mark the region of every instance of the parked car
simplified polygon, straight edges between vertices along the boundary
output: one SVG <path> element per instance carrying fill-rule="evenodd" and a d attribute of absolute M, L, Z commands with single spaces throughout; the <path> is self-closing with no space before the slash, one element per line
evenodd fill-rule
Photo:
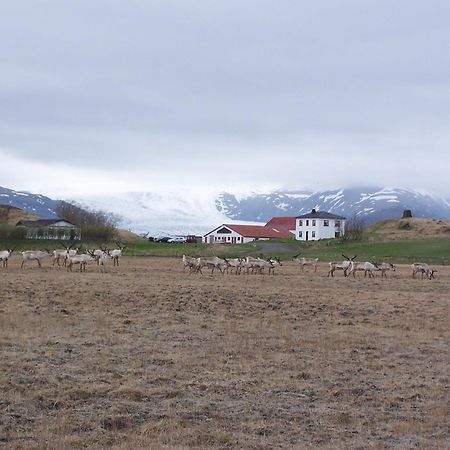
<path fill-rule="evenodd" d="M 166 242 L 171 243 L 186 243 L 186 239 L 183 237 L 175 237 L 170 239 Z"/>
<path fill-rule="evenodd" d="M 154 242 L 161 242 L 165 243 L 169 242 L 172 238 L 170 237 L 157 237 L 159 238 L 154 238 Z"/>

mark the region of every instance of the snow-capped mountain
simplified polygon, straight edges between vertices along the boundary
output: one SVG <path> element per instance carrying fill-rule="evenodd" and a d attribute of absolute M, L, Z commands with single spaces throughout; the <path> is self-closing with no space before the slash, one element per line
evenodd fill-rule
<path fill-rule="evenodd" d="M 181 235 L 192 234 L 203 235 L 221 223 L 233 221 L 219 211 L 215 206 L 216 193 L 192 192 L 166 192 L 162 193 L 148 192 L 133 192 L 108 196 L 94 196 L 73 199 L 89 208 L 111 212 L 121 217 L 120 227 L 139 233 L 149 233 L 154 236 L 167 235 Z"/>
<path fill-rule="evenodd" d="M 89 209 L 100 210 L 115 214 L 120 218 L 119 226 L 137 233 L 149 233 L 154 236 L 167 235 L 205 234 L 219 224 L 233 221 L 218 211 L 215 206 L 216 192 L 166 192 L 162 193 L 146 192 L 133 192 L 121 194 L 67 198 L 63 200 L 74 201 Z M 41 195 L 18 191 L 0 187 L 0 205 L 11 205 L 32 213 L 41 218 L 54 218 L 58 216 L 55 211 L 59 200 L 55 200 Z"/>
<path fill-rule="evenodd" d="M 382 220 L 401 217 L 404 210 L 411 209 L 414 217 L 424 217 L 441 219 L 450 217 L 450 203 L 444 198 L 407 189 L 389 188 L 359 187 L 338 190 L 314 192 L 304 191 L 276 191 L 265 194 L 258 193 L 239 198 L 229 193 L 221 193 L 215 204 L 220 212 L 233 219 L 266 221 L 275 216 L 292 216 L 304 214 L 313 209 L 330 212 L 341 216 L 349 217 L 355 214 L 364 219 L 365 223 L 369 224 Z"/>
<path fill-rule="evenodd" d="M 27 211 L 41 218 L 46 218 L 51 219 L 57 217 L 55 210 L 59 202 L 43 195 L 30 193 L 21 191 L 16 191 L 9 189 L 0 186 L 0 205 L 10 205 Z"/>
<path fill-rule="evenodd" d="M 121 217 L 120 226 L 138 233 L 149 233 L 153 235 L 180 235 L 193 234 L 202 235 L 223 223 L 242 221 L 246 223 L 264 223 L 276 216 L 294 216 L 306 213 L 313 209 L 330 212 L 347 217 L 357 214 L 368 224 L 385 219 L 400 217 L 405 209 L 411 209 L 414 217 L 424 217 L 440 219 L 450 218 L 450 203 L 444 198 L 407 189 L 387 188 L 359 188 L 315 192 L 301 191 L 278 191 L 240 196 L 232 193 L 202 192 L 197 191 L 169 192 L 134 192 L 104 196 L 90 196 L 65 200 L 74 200 L 89 208 L 117 214 Z M 23 209 L 43 218 L 56 218 L 55 209 L 58 201 L 41 195 L 15 191 L 0 187 L 0 204 L 7 204 Z"/>

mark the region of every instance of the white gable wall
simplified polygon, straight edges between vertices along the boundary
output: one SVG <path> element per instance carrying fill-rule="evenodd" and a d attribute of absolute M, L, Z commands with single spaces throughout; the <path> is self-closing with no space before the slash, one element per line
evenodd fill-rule
<path fill-rule="evenodd" d="M 249 242 L 254 239 L 243 238 L 243 236 L 227 227 L 221 226 L 216 230 L 211 232 L 204 236 L 204 243 L 212 244 L 217 243 L 227 243 L 240 244 L 244 243 Z M 230 232 L 225 233 L 219 231 L 225 229 Z"/>
<path fill-rule="evenodd" d="M 296 219 L 295 239 L 304 241 L 309 240 L 329 239 L 343 236 L 345 228 L 345 220 L 309 218 L 304 218 L 300 219 Z M 340 236 L 335 236 L 337 231 Z M 328 226 L 324 225 L 328 222 Z M 336 226 L 336 222 L 338 222 L 338 226 Z"/>
<path fill-rule="evenodd" d="M 243 244 L 257 240 L 266 240 L 269 238 L 262 238 L 246 237 L 225 226 L 222 226 L 217 229 L 205 235 L 202 242 L 209 244 L 220 243 L 239 244 Z M 219 232 L 224 229 L 229 230 L 229 233 Z"/>

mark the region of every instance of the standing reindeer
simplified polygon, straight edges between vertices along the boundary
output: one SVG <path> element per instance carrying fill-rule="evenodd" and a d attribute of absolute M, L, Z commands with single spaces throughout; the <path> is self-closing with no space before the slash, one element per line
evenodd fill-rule
<path fill-rule="evenodd" d="M 113 260 L 114 266 L 119 266 L 119 259 L 122 254 L 122 252 L 126 247 L 121 245 L 120 243 L 116 241 L 116 245 L 120 248 L 118 249 L 114 249 L 110 251 L 110 254 Z"/>
<path fill-rule="evenodd" d="M 30 261 L 34 261 L 33 260 L 38 262 L 38 266 L 41 267 L 41 260 L 45 258 L 45 257 L 52 256 L 52 254 L 49 250 L 45 249 L 45 251 L 39 251 L 41 250 L 33 251 L 26 251 L 22 252 L 22 256 L 23 260 L 22 259 L 21 269 L 23 269 L 26 262 Z"/>
<path fill-rule="evenodd" d="M 301 253 L 299 253 L 292 258 L 292 260 L 296 262 L 300 265 L 302 273 L 304 269 L 304 266 L 310 266 L 314 267 L 314 273 L 315 271 L 316 273 L 318 264 L 319 258 L 313 258 L 307 259 L 309 258 L 300 257 Z"/>
<path fill-rule="evenodd" d="M 61 266 L 60 261 L 61 258 L 63 261 L 62 266 L 66 267 L 68 257 L 76 255 L 78 253 L 78 249 L 79 248 L 71 250 L 75 243 L 72 243 L 68 248 L 63 242 L 59 243 L 66 249 L 64 250 L 54 250 L 53 253 L 53 267 L 57 262 L 58 266 Z"/>
<path fill-rule="evenodd" d="M 4 269 L 5 268 L 7 268 L 8 264 L 8 260 L 14 250 L 14 247 L 13 249 L 9 249 L 2 251 L 0 251 L 0 261 L 2 261 Z"/>
<path fill-rule="evenodd" d="M 347 272 L 352 272 L 353 267 L 354 263 L 354 259 L 356 259 L 357 255 L 356 255 L 351 258 L 343 254 L 341 255 L 347 260 L 340 262 L 334 262 L 334 261 L 329 263 L 330 269 L 327 276 L 334 276 L 334 271 L 339 270 L 343 270 L 344 276 L 345 277 L 347 277 Z"/>

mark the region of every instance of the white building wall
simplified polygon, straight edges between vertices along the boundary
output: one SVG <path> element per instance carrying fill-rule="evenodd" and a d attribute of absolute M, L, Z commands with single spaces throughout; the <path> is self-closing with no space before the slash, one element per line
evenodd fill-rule
<path fill-rule="evenodd" d="M 336 219 L 318 219 L 304 218 L 302 219 L 296 219 L 296 224 L 295 239 L 304 241 L 309 240 L 314 240 L 336 238 L 335 234 L 338 230 L 341 236 L 343 236 L 345 228 L 345 220 L 340 220 L 340 227 L 336 227 Z M 325 221 L 328 220 L 328 226 L 325 226 Z M 300 221 L 303 224 L 300 226 Z M 315 226 L 313 224 L 315 220 Z"/>
<path fill-rule="evenodd" d="M 222 226 L 219 230 L 215 231 L 204 236 L 203 242 L 209 244 L 220 243 L 239 244 L 243 244 L 254 241 L 256 239 L 252 237 L 245 237 L 234 231 L 229 229 L 232 233 L 218 233 L 218 231 L 223 228 Z M 269 238 L 258 238 L 258 240 L 266 240 Z"/>
<path fill-rule="evenodd" d="M 64 221 L 61 221 L 53 223 L 50 225 L 48 226 L 55 227 L 63 227 L 74 228 L 74 225 L 69 223 L 69 222 Z"/>
<path fill-rule="evenodd" d="M 240 244 L 248 242 L 252 240 L 244 237 L 234 231 L 230 230 L 232 233 L 219 233 L 216 231 L 205 235 L 204 239 L 204 243 L 230 243 Z"/>

